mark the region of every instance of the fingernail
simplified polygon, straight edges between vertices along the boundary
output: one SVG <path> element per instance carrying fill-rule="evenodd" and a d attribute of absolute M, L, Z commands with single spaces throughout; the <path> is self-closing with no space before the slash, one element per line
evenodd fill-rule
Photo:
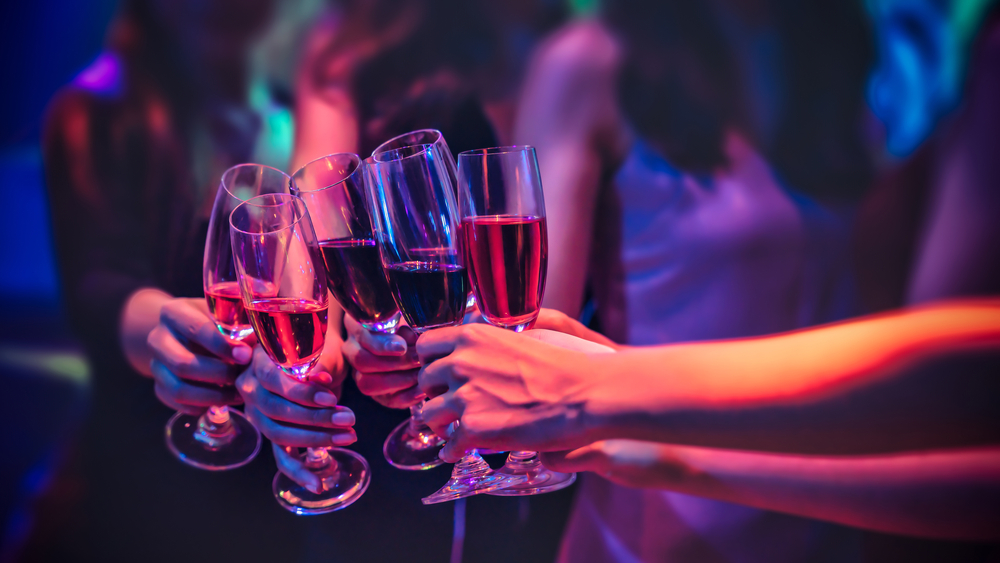
<path fill-rule="evenodd" d="M 340 435 L 336 435 L 331 438 L 331 442 L 335 445 L 341 446 L 345 445 L 349 445 L 355 442 L 356 438 L 351 434 L 342 434 Z"/>
<path fill-rule="evenodd" d="M 319 392 L 314 395 L 314 401 L 318 404 L 324 406 L 337 406 L 337 398 L 334 394 L 326 392 Z"/>
<path fill-rule="evenodd" d="M 387 351 L 397 353 L 404 353 L 407 349 L 406 342 L 398 339 L 393 339 L 386 344 L 385 347 Z"/>
<path fill-rule="evenodd" d="M 350 411 L 343 411 L 332 414 L 331 421 L 335 425 L 349 426 L 354 424 L 356 419 L 354 413 Z"/>
<path fill-rule="evenodd" d="M 233 356 L 236 361 L 242 363 L 248 363 L 251 359 L 252 355 L 252 351 L 249 347 L 245 346 L 237 346 L 233 351 Z"/>

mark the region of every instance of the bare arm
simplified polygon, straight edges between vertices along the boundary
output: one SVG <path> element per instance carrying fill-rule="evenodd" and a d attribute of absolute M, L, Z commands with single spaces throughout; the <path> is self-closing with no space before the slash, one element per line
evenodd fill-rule
<path fill-rule="evenodd" d="M 625 440 L 607 440 L 565 453 L 543 455 L 543 461 L 551 468 L 563 471 L 594 471 L 611 480 L 627 486 L 665 489 L 883 532 L 943 539 L 993 541 L 1000 539 L 1000 446 L 953 450 L 941 450 L 861 457 L 813 457 L 712 449 Z"/>
<path fill-rule="evenodd" d="M 1000 424 L 995 415 L 1000 396 L 1000 303 L 996 300 L 967 301 L 928 306 L 770 337 L 628 349 L 612 354 L 590 354 L 569 350 L 490 327 L 473 325 L 435 331 L 422 336 L 417 347 L 425 366 L 420 373 L 420 387 L 435 398 L 425 406 L 425 420 L 440 432 L 452 421 L 461 419 L 457 442 L 445 455 L 470 447 L 551 451 L 571 449 L 603 439 L 622 438 L 713 447 L 815 454 L 857 454 L 1000 443 Z"/>
<path fill-rule="evenodd" d="M 617 65 L 617 48 L 608 34 L 595 22 L 580 22 L 569 25 L 540 47 L 529 67 L 518 109 L 513 138 L 516 143 L 533 145 L 537 150 L 546 203 L 549 252 L 548 268 L 544 305 L 575 317 L 581 308 L 591 249 L 595 206 L 604 168 L 601 150 L 602 137 L 615 119 L 614 77 Z"/>
<path fill-rule="evenodd" d="M 318 21 L 306 43 L 305 52 L 296 76 L 296 97 L 294 111 L 296 127 L 294 148 L 290 173 L 312 160 L 330 154 L 341 152 L 357 152 L 359 147 L 359 125 L 354 103 L 351 97 L 346 68 L 338 72 L 335 67 L 329 72 L 320 72 L 319 65 L 338 65 L 342 61 L 325 58 L 325 48 L 338 31 L 339 23 L 333 15 L 327 15 Z M 331 77 L 329 81 L 321 80 L 321 76 Z"/>
<path fill-rule="evenodd" d="M 1000 363 L 1000 302 L 991 300 L 939 304 L 770 337 L 633 350 L 614 358 L 594 357 L 594 371 L 616 374 L 597 385 L 588 408 L 601 428 L 612 429 L 622 437 L 711 446 L 811 453 L 855 453 L 951 446 L 1000 440 L 1000 427 L 994 415 L 1000 393 L 996 376 Z M 614 379 L 629 377 L 629 386 L 616 385 Z"/>

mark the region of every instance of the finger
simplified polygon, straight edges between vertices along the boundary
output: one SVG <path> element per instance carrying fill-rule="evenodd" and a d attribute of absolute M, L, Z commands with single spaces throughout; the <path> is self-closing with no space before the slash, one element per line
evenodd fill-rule
<path fill-rule="evenodd" d="M 239 364 L 248 364 L 252 357 L 252 350 L 247 344 L 227 338 L 219 332 L 212 317 L 204 310 L 193 307 L 181 300 L 176 300 L 166 303 L 161 310 L 160 321 L 183 341 L 194 343 L 220 358 L 227 359 Z"/>
<path fill-rule="evenodd" d="M 252 403 L 260 412 L 273 420 L 309 427 L 338 428 L 349 428 L 355 424 L 355 415 L 348 407 L 322 408 L 312 408 L 299 405 L 268 391 L 262 387 L 258 387 L 253 394 Z"/>
<path fill-rule="evenodd" d="M 214 357 L 196 354 L 184 346 L 169 329 L 160 325 L 152 330 L 147 338 L 147 342 L 154 357 L 165 365 L 172 373 L 184 379 L 219 385 L 231 385 L 239 372 L 231 365 Z"/>
<path fill-rule="evenodd" d="M 164 395 L 169 397 L 176 403 L 200 407 L 205 407 L 217 405 L 230 405 L 242 403 L 242 398 L 234 387 L 222 387 L 189 382 L 185 382 L 167 369 L 165 365 L 154 359 L 150 363 L 153 376 L 156 383 L 158 396 Z"/>
<path fill-rule="evenodd" d="M 607 474 L 607 459 L 599 442 L 571 450 L 552 452 L 539 452 L 540 460 L 545 467 L 551 470 L 568 473 L 574 472 L 591 471 L 603 475 Z"/>
<path fill-rule="evenodd" d="M 173 400 L 169 395 L 165 393 L 163 387 L 159 385 L 154 385 L 154 391 L 158 399 L 169 408 L 182 413 L 193 416 L 200 416 L 206 409 L 202 407 L 193 406 L 180 404 Z"/>
<path fill-rule="evenodd" d="M 448 438 L 448 441 L 439 453 L 439 458 L 448 463 L 457 463 L 469 451 L 475 447 L 469 435 L 461 425 L 457 425 L 454 431 Z"/>
<path fill-rule="evenodd" d="M 311 375 L 311 381 L 299 381 L 286 374 L 272 361 L 266 355 L 262 348 L 258 348 L 255 354 L 253 375 L 264 389 L 300 405 L 315 408 L 336 405 L 337 399 L 329 385 L 332 381 L 331 377 L 323 372 L 317 372 Z"/>
<path fill-rule="evenodd" d="M 405 354 L 397 356 L 381 356 L 364 349 L 355 338 L 350 338 L 342 345 L 342 352 L 349 363 L 358 370 L 366 372 L 377 372 L 394 371 L 417 368 L 420 364 L 415 348 L 409 348 Z"/>
<path fill-rule="evenodd" d="M 413 388 L 398 392 L 385 395 L 375 395 L 370 397 L 380 404 L 388 408 L 399 409 L 407 408 L 419 403 L 424 400 L 426 396 L 418 387 L 414 386 Z"/>
<path fill-rule="evenodd" d="M 448 427 L 451 423 L 460 419 L 463 413 L 462 407 L 454 397 L 454 393 L 449 393 L 436 397 L 425 402 L 422 411 L 422 415 L 425 423 L 432 428 L 434 432 L 441 436 L 446 436 Z"/>
<path fill-rule="evenodd" d="M 418 371 L 418 385 L 423 392 L 429 397 L 435 397 L 453 389 L 452 367 L 450 358 L 443 358 L 425 365 Z"/>
<path fill-rule="evenodd" d="M 436 359 L 447 355 L 454 351 L 460 337 L 467 328 L 460 326 L 454 327 L 447 327 L 434 330 L 422 334 L 416 344 L 419 359 L 424 364 L 428 363 Z"/>
<path fill-rule="evenodd" d="M 295 452 L 289 451 L 293 448 L 285 448 L 272 442 L 272 448 L 278 470 L 300 485 L 317 494 L 321 491 L 321 480 L 316 475 L 306 468 L 300 457 Z"/>
<path fill-rule="evenodd" d="M 308 428 L 273 420 L 265 416 L 253 404 L 248 404 L 244 412 L 258 430 L 271 441 L 282 446 L 301 447 L 319 447 L 344 446 L 354 443 L 357 439 L 353 428 L 331 429 Z"/>
<path fill-rule="evenodd" d="M 368 396 L 391 394 L 417 387 L 418 375 L 418 370 L 410 370 L 401 372 L 371 373 L 356 372 L 355 379 L 359 390 L 364 394 Z"/>
<path fill-rule="evenodd" d="M 350 337 L 357 341 L 362 348 L 373 354 L 383 356 L 402 356 L 407 352 L 408 348 L 407 342 L 402 336 L 390 333 L 380 333 L 367 330 L 351 317 L 346 314 L 345 319 L 345 326 Z"/>

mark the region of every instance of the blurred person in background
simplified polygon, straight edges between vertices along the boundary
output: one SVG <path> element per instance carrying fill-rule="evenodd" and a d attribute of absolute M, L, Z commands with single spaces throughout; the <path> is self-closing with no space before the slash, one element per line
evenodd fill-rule
<path fill-rule="evenodd" d="M 964 61 L 971 44 L 975 46 L 962 104 L 936 132 L 934 141 L 923 149 L 933 156 L 909 160 L 901 167 L 910 173 L 889 176 L 889 185 L 899 190 L 914 190 L 892 201 L 900 208 L 887 207 L 884 193 L 877 190 L 862 212 L 858 240 L 875 245 L 874 251 L 861 247 L 863 264 L 873 270 L 862 274 L 862 294 L 896 300 L 882 303 L 880 308 L 944 297 L 994 294 L 996 203 L 994 154 L 997 146 L 996 93 L 996 14 L 987 12 L 988 2 L 869 2 L 879 44 L 879 65 L 872 78 L 869 92 L 873 109 L 886 126 L 889 153 L 907 155 L 935 130 L 937 121 L 955 108 L 964 76 Z M 869 495 L 882 495 L 880 470 L 890 469 L 898 480 L 892 491 L 887 491 L 877 516 L 855 511 L 853 519 L 843 519 L 843 513 L 831 519 L 901 533 L 961 539 L 993 539 L 976 515 L 950 511 L 950 521 L 934 527 L 935 514 L 921 513 L 932 518 L 919 524 L 907 507 L 914 500 L 891 496 L 908 487 L 921 488 L 919 479 L 927 476 L 943 495 L 957 494 L 947 510 L 976 506 L 977 494 L 994 494 L 987 488 L 974 492 L 995 465 L 995 449 L 960 451 L 908 452 L 894 458 L 841 460 L 840 470 L 811 482 L 806 476 L 825 460 L 667 447 L 660 452 L 670 468 L 663 476 L 668 488 L 697 492 L 698 487 L 683 488 L 686 472 L 706 471 L 724 480 L 730 487 L 707 486 L 701 492 L 715 498 L 740 499 L 740 491 L 754 490 L 757 500 L 748 504 L 764 507 L 781 507 L 779 489 L 767 489 L 773 482 L 802 487 L 802 494 L 784 505 L 789 512 L 829 518 L 832 513 L 805 509 L 823 505 L 830 497 L 821 499 L 825 485 L 842 485 L 838 478 L 851 474 L 860 490 L 874 483 L 875 488 L 858 496 L 861 506 L 880 502 Z M 980 561 L 989 559 L 992 546 L 904 540 L 890 536 L 868 535 L 864 540 L 863 560 L 957 560 Z M 577 544 L 565 546 L 563 554 L 572 553 L 568 560 L 599 552 L 611 561 L 622 555 L 611 548 L 624 548 L 642 559 L 656 560 L 665 543 L 675 540 L 668 526 L 654 527 L 660 539 L 637 540 L 621 533 L 616 520 L 609 524 L 617 542 L 610 542 L 595 529 L 577 537 Z M 642 473 L 654 464 L 651 452 L 624 446 L 616 450 L 623 467 L 614 481 L 641 484 Z M 963 416 L 975 418 L 988 391 L 987 386 L 964 396 L 959 382 L 956 389 L 938 393 L 943 412 L 969 405 Z M 960 445 L 990 432 L 990 425 L 979 424 L 975 431 L 949 420 L 934 418 L 927 432 L 934 436 L 957 432 Z M 653 514 L 662 515 L 652 503 L 629 503 L 611 505 L 622 512 L 636 514 L 631 529 L 648 526 Z M 973 383 L 991 369 L 988 357 L 985 364 L 973 357 L 959 368 Z M 942 376 L 942 364 L 930 363 L 922 375 L 917 375 L 906 395 L 928 392 L 926 377 L 936 369 Z M 931 332 L 964 327 L 962 314 L 950 318 L 946 312 L 938 321 L 930 321 Z M 566 542 L 573 542 L 574 526 L 586 521 L 586 496 L 582 496 Z M 590 504 L 602 506 L 594 520 L 608 515 L 613 496 L 603 492 Z M 487 346 L 458 346 L 466 361 L 475 350 L 491 356 L 502 353 Z M 905 325 L 915 330 L 921 312 L 899 314 Z M 653 257 L 648 243 L 643 252 L 631 255 L 648 265 Z M 873 436 L 856 426 L 853 439 L 858 442 L 870 441 Z M 592 460 L 605 471 L 614 471 L 614 465 L 600 464 L 601 456 L 595 449 Z M 743 548 L 732 553 L 738 560 L 753 556 L 742 541 Z M 833 342 L 816 348 L 842 358 Z M 930 202 L 923 204 L 928 182 L 934 191 Z M 695 521 L 690 513 L 684 521 L 706 523 L 703 512 Z M 959 349 L 975 339 L 970 332 L 969 341 L 955 341 Z M 976 314 L 992 315 L 989 303 Z M 885 327 L 894 337 L 908 334 Z M 848 332 L 865 324 L 844 325 Z M 556 466 L 566 470 L 584 467 L 569 465 Z M 826 447 L 815 441 L 805 448 Z M 636 283 L 651 284 L 648 275 Z M 562 131 L 556 128 L 545 128 L 549 134 Z M 887 342 L 874 337 L 868 344 Z M 977 41 L 971 40 L 977 29 L 981 29 Z M 553 377 L 552 370 L 542 370 L 546 377 Z M 895 514 L 889 507 L 899 500 Z M 901 261 L 913 269 L 898 268 Z M 772 560 L 779 555 L 769 554 L 764 560 Z M 913 202 L 921 203 L 915 215 Z M 931 411 L 921 410 L 922 420 Z M 818 491 L 818 496 L 810 499 L 808 494 Z M 547 183 L 547 195 L 551 194 L 551 183 Z M 873 272 L 884 277 L 872 279 Z M 782 161 L 779 152 L 773 161 Z M 963 518 L 972 518 L 965 527 Z M 652 494 L 635 491 L 632 495 Z M 718 357 L 726 355 L 720 347 Z M 627 472 L 634 471 L 631 482 Z"/>
<path fill-rule="evenodd" d="M 810 174 L 798 174 L 805 189 L 833 191 L 835 185 L 863 182 L 864 162 L 860 142 L 839 121 L 860 118 L 866 43 L 845 48 L 838 66 L 822 66 L 829 56 L 799 62 L 787 50 L 804 35 L 818 43 L 838 33 L 853 33 L 864 27 L 860 7 L 847 5 L 803 10 L 810 19 L 785 19 L 780 2 L 618 2 L 607 2 L 600 18 L 575 21 L 550 36 L 531 58 L 513 139 L 537 147 L 545 192 L 549 237 L 549 266 L 544 305 L 577 317 L 589 286 L 601 331 L 616 343 L 642 345 L 760 335 L 838 319 L 851 312 L 845 227 L 831 214 L 787 187 L 783 148 L 787 138 L 826 143 L 827 150 L 814 150 Z M 584 474 L 562 547 L 560 561 L 712 561 L 856 561 L 859 557 L 857 532 L 825 523 L 677 493 L 624 487 L 592 474 Z M 808 126 L 794 121 L 809 109 L 796 98 L 817 75 L 837 88 L 817 94 L 828 103 L 828 114 L 814 113 Z M 813 43 L 804 43 L 807 52 L 826 54 Z M 803 68 L 807 64 L 819 65 L 825 73 Z"/>
<path fill-rule="evenodd" d="M 94 376 L 92 411 L 80 448 L 85 492 L 80 508 L 56 544 L 44 546 L 39 558 L 121 560 L 143 552 L 145 559 L 161 560 L 296 556 L 304 530 L 288 522 L 267 491 L 273 469 L 265 456 L 240 471 L 214 475 L 181 467 L 164 446 L 161 427 L 171 411 L 156 406 L 148 384 L 133 372 L 154 376 L 156 396 L 171 409 L 198 413 L 209 404 L 238 404 L 242 401 L 232 384 L 251 352 L 250 346 L 224 339 L 215 328 L 202 296 L 202 259 L 209 216 L 222 172 L 237 163 L 258 162 L 287 169 L 293 138 L 289 91 L 254 64 L 254 54 L 275 16 L 291 16 L 291 28 L 305 5 L 270 2 L 125 0 L 110 29 L 106 50 L 50 103 L 44 135 L 44 159 L 60 270 L 70 322 L 86 348 Z M 338 347 L 332 346 L 330 369 L 337 378 L 345 374 Z M 201 384 L 208 372 L 229 382 L 222 386 Z M 280 534 L 283 543 L 269 541 L 270 534 Z"/>

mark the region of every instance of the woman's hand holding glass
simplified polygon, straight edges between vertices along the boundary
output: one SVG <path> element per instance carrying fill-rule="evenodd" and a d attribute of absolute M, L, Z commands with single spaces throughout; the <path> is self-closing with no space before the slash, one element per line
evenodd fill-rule
<path fill-rule="evenodd" d="M 600 353 L 613 350 L 565 335 L 548 333 L 577 343 L 577 349 L 568 349 L 561 340 L 558 345 L 542 341 L 548 331 L 536 330 L 520 334 L 483 324 L 434 330 L 422 336 L 416 347 L 424 365 L 419 375 L 420 387 L 431 398 L 424 406 L 425 421 L 437 432 L 443 432 L 456 421 L 460 423 L 450 437 L 440 457 L 452 463 L 470 449 L 488 448 L 500 451 L 554 451 L 578 448 L 600 438 L 585 408 L 593 387 L 599 383 L 592 371 L 588 369 L 589 357 L 583 350 Z"/>
<path fill-rule="evenodd" d="M 353 427 L 356 418 L 351 410 L 337 405 L 342 383 L 347 374 L 342 361 L 325 365 L 322 361 L 308 373 L 306 380 L 301 381 L 288 377 L 268 356 L 262 347 L 258 346 L 254 351 L 253 362 L 237 379 L 236 386 L 245 404 L 245 413 L 258 429 L 271 441 L 279 470 L 290 478 L 317 494 L 321 492 L 320 480 L 305 467 L 297 453 L 290 448 L 312 448 L 349 445 L 357 440 Z M 336 351 L 325 350 L 325 355 L 334 356 Z"/>
<path fill-rule="evenodd" d="M 343 356 L 355 368 L 354 377 L 360 391 L 386 407 L 400 409 L 420 403 L 424 396 L 417 384 L 418 373 L 420 365 L 415 345 L 417 336 L 409 327 L 403 326 L 397 330 L 396 334 L 370 332 L 349 316 L 345 316 L 345 325 L 349 337 L 343 346 Z"/>
<path fill-rule="evenodd" d="M 162 305 L 159 324 L 148 334 L 147 342 L 153 357 L 151 368 L 157 396 L 164 404 L 180 412 L 197 416 L 211 406 L 240 404 L 242 400 L 233 385 L 242 368 L 251 361 L 252 349 L 247 343 L 226 338 L 219 332 L 203 298 L 175 298 Z"/>

